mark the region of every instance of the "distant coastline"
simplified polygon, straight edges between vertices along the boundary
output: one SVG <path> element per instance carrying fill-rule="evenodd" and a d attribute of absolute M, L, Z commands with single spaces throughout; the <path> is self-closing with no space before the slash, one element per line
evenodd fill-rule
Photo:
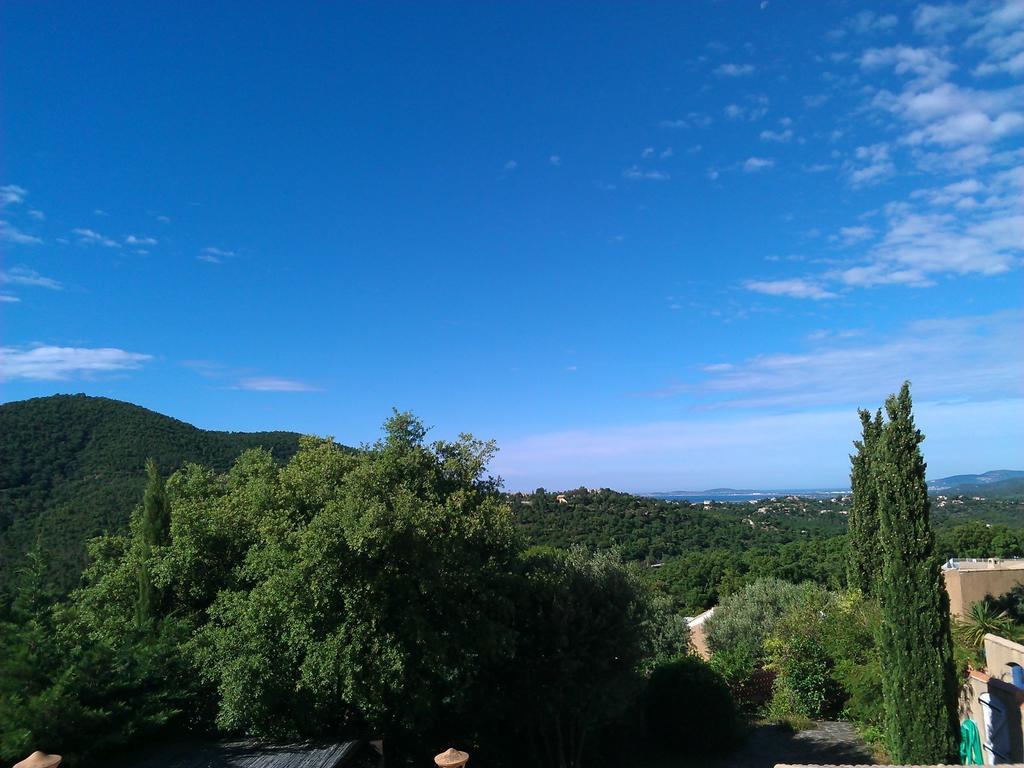
<path fill-rule="evenodd" d="M 803 489 L 769 490 L 764 491 L 722 488 L 703 491 L 680 491 L 647 493 L 642 495 L 665 500 L 675 500 L 695 502 L 711 501 L 722 502 L 735 502 L 756 501 L 791 496 L 814 499 L 825 499 L 839 497 L 850 494 L 849 489 Z"/>

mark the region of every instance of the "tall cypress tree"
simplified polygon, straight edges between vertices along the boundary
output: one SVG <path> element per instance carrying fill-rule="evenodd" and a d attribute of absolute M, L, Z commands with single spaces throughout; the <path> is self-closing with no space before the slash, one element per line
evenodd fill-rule
<path fill-rule="evenodd" d="M 959 685 L 953 661 L 948 596 L 944 588 L 929 519 L 929 505 L 925 475 L 925 464 L 919 446 L 924 437 L 914 425 L 909 384 L 905 382 L 899 394 L 888 397 L 885 404 L 888 420 L 880 432 L 872 462 L 877 485 L 882 568 L 877 590 L 883 617 L 879 633 L 887 741 L 894 763 L 957 763 L 959 734 L 957 709 Z"/>
<path fill-rule="evenodd" d="M 154 547 L 165 545 L 169 541 L 170 523 L 170 513 L 164 481 L 159 472 L 153 459 L 147 459 L 146 466 L 148 479 L 144 493 L 142 514 L 138 531 L 140 546 L 140 558 L 137 576 L 138 582 L 138 591 L 136 603 L 136 623 L 139 628 L 144 628 L 155 615 L 159 608 L 160 596 L 153 582 L 149 568 L 149 563 Z"/>
<path fill-rule="evenodd" d="M 851 456 L 851 488 L 853 499 L 848 520 L 848 539 L 850 552 L 847 564 L 847 582 L 849 587 L 859 589 L 866 595 L 873 594 L 876 587 L 879 565 L 879 519 L 877 485 L 874 475 L 873 459 L 882 429 L 881 409 L 877 411 L 873 419 L 868 409 L 859 409 L 862 426 L 862 440 L 853 442 L 857 452 Z"/>

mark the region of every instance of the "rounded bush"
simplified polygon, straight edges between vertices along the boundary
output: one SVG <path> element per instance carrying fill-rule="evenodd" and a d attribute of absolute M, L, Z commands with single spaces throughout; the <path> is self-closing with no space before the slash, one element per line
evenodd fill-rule
<path fill-rule="evenodd" d="M 740 719 L 728 685 L 721 675 L 697 657 L 685 656 L 655 668 L 648 683 L 645 705 L 645 716 L 648 735 L 654 747 L 664 753 L 710 754 L 727 752 L 733 748 L 740 729 Z"/>

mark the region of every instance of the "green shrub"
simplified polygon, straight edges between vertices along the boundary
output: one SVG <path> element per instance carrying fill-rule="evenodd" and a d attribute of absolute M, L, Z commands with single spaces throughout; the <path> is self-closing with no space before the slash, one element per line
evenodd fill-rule
<path fill-rule="evenodd" d="M 774 629 L 776 621 L 792 607 L 798 604 L 802 597 L 801 587 L 775 578 L 765 578 L 757 580 L 723 600 L 706 623 L 707 641 L 710 649 L 716 655 L 725 652 L 737 659 L 750 658 L 756 667 L 765 660 L 764 644 Z"/>
<path fill-rule="evenodd" d="M 733 747 L 740 728 L 740 721 L 734 701 L 724 678 L 709 665 L 695 657 L 685 656 L 656 668 L 649 679 L 645 705 L 645 717 L 649 738 L 656 749 L 664 753 L 711 754 L 725 752 Z"/>

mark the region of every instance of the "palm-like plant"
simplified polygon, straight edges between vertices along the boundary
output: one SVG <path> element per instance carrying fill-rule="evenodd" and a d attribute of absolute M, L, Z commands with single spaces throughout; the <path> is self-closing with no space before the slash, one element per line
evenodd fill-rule
<path fill-rule="evenodd" d="M 1020 635 L 1020 629 L 1006 611 L 1000 610 L 985 599 L 972 604 L 966 616 L 955 618 L 953 628 L 954 637 L 970 654 L 974 660 L 983 663 L 984 659 L 983 651 L 984 639 L 987 634 L 992 634 L 1015 641 Z"/>

